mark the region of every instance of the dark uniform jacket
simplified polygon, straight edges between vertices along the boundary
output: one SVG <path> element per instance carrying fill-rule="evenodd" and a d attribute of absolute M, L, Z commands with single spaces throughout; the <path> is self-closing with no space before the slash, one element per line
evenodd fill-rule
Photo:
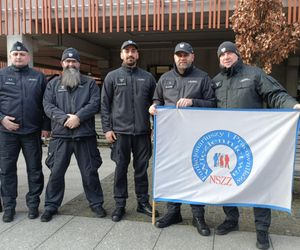
<path fill-rule="evenodd" d="M 40 131 L 41 130 L 46 130 L 50 131 L 50 121 L 44 114 L 42 103 L 43 96 L 46 86 L 46 81 L 45 77 L 42 73 L 30 68 L 27 66 L 21 69 L 13 66 L 9 66 L 0 70 L 0 121 L 6 116 L 11 116 L 17 119 L 13 122 L 20 124 L 20 128 L 16 131 L 8 131 L 4 126 L 0 124 L 0 131 L 18 134 L 28 134 Z"/>
<path fill-rule="evenodd" d="M 130 68 L 123 66 L 113 71 L 109 72 L 104 81 L 101 97 L 101 116 L 103 132 L 112 131 L 117 133 L 133 135 L 150 134 L 150 117 L 148 111 L 149 108 L 152 103 L 152 99 L 156 83 L 154 77 L 148 72 L 137 67 L 133 68 Z"/>
<path fill-rule="evenodd" d="M 77 87 L 72 89 L 64 87 L 61 83 L 61 76 L 56 77 L 49 82 L 45 91 L 43 103 L 46 115 L 51 119 L 52 135 L 54 137 L 75 139 L 81 137 L 96 136 L 95 127 L 95 120 L 94 115 L 99 112 L 100 102 L 100 91 L 94 80 L 86 76 L 82 75 L 80 77 L 81 82 Z M 70 129 L 63 126 L 68 117 L 68 114 L 74 114 L 78 116 L 80 120 L 80 126 L 74 129 Z"/>
<path fill-rule="evenodd" d="M 180 98 L 187 98 L 192 99 L 193 105 L 191 106 L 198 107 L 215 107 L 215 102 L 214 93 L 212 87 L 212 81 L 207 73 L 193 66 L 187 69 L 183 75 L 179 74 L 174 64 L 174 69 L 167 72 L 163 74 L 160 78 L 155 91 L 153 99 L 154 103 L 158 105 L 170 106 L 174 106 Z"/>
<path fill-rule="evenodd" d="M 230 69 L 224 69 L 213 79 L 214 83 L 215 94 L 217 99 L 217 106 L 221 108 L 263 108 L 264 101 L 269 107 L 276 108 L 292 108 L 297 102 L 295 99 L 288 95 L 285 89 L 273 78 L 265 73 L 259 68 L 247 65 L 244 64 L 240 58 Z"/>

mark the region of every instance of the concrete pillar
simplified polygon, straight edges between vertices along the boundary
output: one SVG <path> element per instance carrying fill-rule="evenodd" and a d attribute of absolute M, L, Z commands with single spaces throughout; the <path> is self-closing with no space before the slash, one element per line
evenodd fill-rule
<path fill-rule="evenodd" d="M 28 49 L 31 60 L 30 59 L 29 66 L 32 67 L 33 65 L 33 50 L 34 46 L 33 45 L 33 41 L 31 37 L 30 36 L 22 35 L 7 35 L 7 61 L 9 66 L 11 63 L 10 59 L 9 58 L 9 54 L 12 47 L 14 43 L 18 41 L 23 43 L 26 47 Z"/>
<path fill-rule="evenodd" d="M 289 94 L 293 96 L 293 97 L 297 97 L 298 78 L 299 65 L 299 61 L 300 61 L 298 56 L 294 56 L 296 57 L 289 57 L 288 60 L 286 74 L 286 88 Z"/>

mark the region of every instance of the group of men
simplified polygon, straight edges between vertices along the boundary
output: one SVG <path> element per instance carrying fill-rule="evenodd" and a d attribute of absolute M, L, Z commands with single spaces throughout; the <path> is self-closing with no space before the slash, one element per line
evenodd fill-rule
<path fill-rule="evenodd" d="M 3 222 L 10 222 L 14 219 L 17 194 L 17 161 L 21 148 L 26 162 L 29 190 L 26 196 L 26 203 L 29 209 L 28 216 L 32 220 L 38 217 L 40 198 L 44 185 L 44 179 L 42 169 L 42 159 L 41 136 L 47 137 L 51 135 L 46 162 L 50 175 L 45 194 L 45 208 L 41 218 L 41 222 L 49 222 L 57 212 L 63 200 L 65 186 L 64 177 L 72 155 L 75 155 L 80 171 L 85 194 L 91 209 L 98 217 L 106 217 L 106 212 L 103 206 L 103 194 L 98 174 L 102 161 L 97 145 L 94 116 L 99 112 L 101 102 L 101 120 L 106 139 L 111 145 L 111 158 L 116 164 L 114 180 L 114 190 L 115 208 L 112 214 L 112 221 L 119 222 L 125 214 L 126 200 L 128 196 L 127 173 L 132 153 L 133 161 L 135 190 L 137 201 L 137 212 L 152 216 L 153 211 L 149 202 L 148 179 L 147 169 L 152 152 L 151 138 L 150 115 L 155 115 L 157 106 L 240 108 L 262 108 L 265 101 L 270 108 L 300 108 L 300 106 L 275 79 L 265 74 L 261 69 L 244 64 L 234 43 L 226 41 L 219 46 L 217 53 L 220 64 L 220 73 L 212 80 L 207 73 L 194 66 L 195 53 L 191 45 L 185 42 L 177 44 L 174 51 L 174 68 L 162 75 L 157 83 L 151 74 L 137 66 L 139 55 L 138 45 L 133 41 L 129 40 L 122 43 L 120 55 L 122 62 L 121 67 L 108 73 L 104 81 L 101 94 L 94 80 L 80 73 L 80 55 L 76 49 L 70 47 L 64 51 L 61 58 L 62 74 L 47 83 L 43 74 L 29 67 L 30 56 L 28 50 L 23 43 L 17 42 L 13 45 L 9 55 L 12 65 L 0 70 L 0 171 L 1 193 L 4 211 Z M 264 208 L 254 208 L 255 223 L 257 235 L 256 247 L 260 249 L 269 249 L 268 231 L 271 221 L 271 210 Z M 226 217 L 225 221 L 217 227 L 216 234 L 223 235 L 238 229 L 239 212 L 237 207 L 223 206 Z M 167 203 L 167 214 L 155 222 L 156 227 L 163 228 L 182 221 L 180 210 L 181 203 Z M 201 235 L 206 236 L 210 235 L 210 229 L 204 218 L 204 205 L 191 205 L 193 217 L 193 224 Z M 155 217 L 160 215 L 155 210 Z"/>

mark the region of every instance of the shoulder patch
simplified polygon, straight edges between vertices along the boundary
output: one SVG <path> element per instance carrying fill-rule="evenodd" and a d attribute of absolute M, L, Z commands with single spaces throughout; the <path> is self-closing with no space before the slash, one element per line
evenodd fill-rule
<path fill-rule="evenodd" d="M 216 87 L 220 87 L 222 84 L 222 82 L 220 81 L 216 82 L 215 85 Z"/>

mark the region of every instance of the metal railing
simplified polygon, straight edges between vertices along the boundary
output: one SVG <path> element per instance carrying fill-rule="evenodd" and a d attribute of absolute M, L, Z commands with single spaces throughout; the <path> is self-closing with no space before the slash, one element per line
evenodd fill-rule
<path fill-rule="evenodd" d="M 238 4 L 239 0 L 0 0 L 1 11 L 0 12 L 0 20 L 2 20 L 0 27 L 0 35 L 27 34 L 48 34 L 79 33 L 96 33 L 138 31 L 179 31 L 184 30 L 229 28 L 229 18 L 232 12 Z M 287 11 L 288 23 L 295 22 L 300 20 L 300 9 L 299 4 L 300 0 L 284 0 L 283 3 Z"/>

